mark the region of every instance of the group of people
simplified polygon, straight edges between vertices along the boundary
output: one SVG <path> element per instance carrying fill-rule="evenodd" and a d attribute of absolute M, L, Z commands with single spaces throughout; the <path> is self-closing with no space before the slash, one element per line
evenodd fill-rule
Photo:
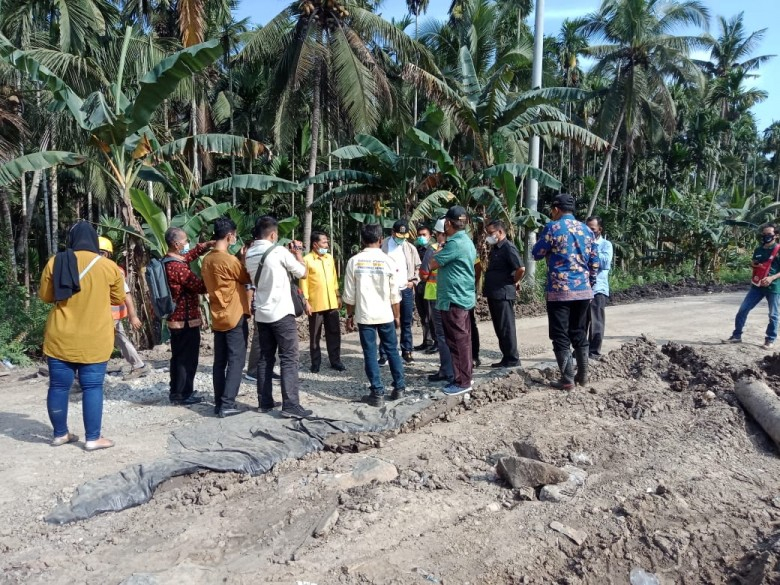
<path fill-rule="evenodd" d="M 313 416 L 300 402 L 298 316 L 308 315 L 311 372 L 319 372 L 322 365 L 321 337 L 324 329 L 329 367 L 342 372 L 340 313 L 346 311 L 346 331 L 358 331 L 369 390 L 361 401 L 376 407 L 405 396 L 404 364 L 414 363 L 414 352 L 438 353 L 440 367 L 428 376 L 429 382 L 444 382 L 444 395 L 459 395 L 471 391 L 473 368 L 480 365 L 475 310 L 480 280 L 502 356 L 493 368 L 520 367 L 515 315 L 518 286 L 526 271 L 519 252 L 508 236 L 507 225 L 497 219 L 486 224 L 486 243 L 490 248 L 484 272 L 468 229 L 471 222 L 464 207 L 455 205 L 431 226 L 417 226 L 414 241 L 407 221 L 397 220 L 388 239 L 379 225 L 364 225 L 361 230 L 362 251 L 350 258 L 340 283 L 326 232 L 314 231 L 307 254 L 299 241 L 280 246 L 278 221 L 270 216 L 259 217 L 253 229 L 253 240 L 236 255 L 229 251 L 238 242 L 237 225 L 227 217 L 214 221 L 214 239 L 191 247 L 187 233 L 173 226 L 166 231 L 165 278 L 176 308 L 166 318 L 171 347 L 169 400 L 175 405 L 192 405 L 204 401 L 194 390 L 203 322 L 199 296 L 207 293 L 214 340 L 214 414 L 225 418 L 242 412 L 235 403 L 243 375 L 257 382 L 258 410 L 265 413 L 279 409 L 281 416 L 300 419 Z M 82 388 L 87 451 L 109 447 L 114 444 L 101 436 L 102 388 L 107 363 L 115 342 L 131 365 L 130 378 L 149 371 L 124 332 L 121 321 L 126 316 L 134 329 L 141 325 L 120 268 L 110 260 L 113 251 L 110 240 L 99 238 L 89 223 L 81 221 L 70 230 L 67 249 L 49 260 L 41 279 L 40 298 L 55 305 L 47 322 L 44 347 L 50 370 L 48 409 L 54 431 L 53 446 L 79 440 L 67 428 L 68 393 L 77 373 Z M 534 259 L 547 261 L 547 307 L 550 335 L 562 377 L 554 385 L 565 390 L 587 382 L 588 358 L 600 355 L 612 246 L 601 234 L 603 222 L 594 216 L 586 224 L 574 219 L 574 197 L 560 194 L 552 204 L 552 220 L 544 228 L 533 251 Z M 415 306 L 423 332 L 422 343 L 414 347 L 412 329 Z M 275 400 L 272 384 L 277 356 L 280 364 L 281 401 Z M 393 390 L 386 392 L 380 369 L 389 364 Z M 244 373 L 250 327 L 253 331 L 249 369 Z M 200 277 L 190 265 L 202 256 Z M 114 307 L 103 312 L 96 307 Z"/>

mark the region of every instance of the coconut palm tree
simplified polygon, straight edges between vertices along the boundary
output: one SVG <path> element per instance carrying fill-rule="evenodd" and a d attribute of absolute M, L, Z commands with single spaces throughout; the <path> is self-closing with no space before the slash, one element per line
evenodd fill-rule
<path fill-rule="evenodd" d="M 364 133 L 373 131 L 395 106 L 386 73 L 370 49 L 378 44 L 390 49 L 400 61 L 420 62 L 423 67 L 436 69 L 432 59 L 424 48 L 396 27 L 365 7 L 367 3 L 355 0 L 295 0 L 263 27 L 249 34 L 242 54 L 248 59 L 260 59 L 273 64 L 274 71 L 270 89 L 276 109 L 274 128 L 277 146 L 286 145 L 293 135 L 300 112 L 309 112 L 311 137 L 308 172 L 310 178 L 316 174 L 322 121 L 331 121 L 333 126 L 347 124 L 354 131 Z M 309 184 L 305 195 L 304 240 L 308 240 L 312 223 L 311 205 L 314 199 L 314 184 Z"/>
<path fill-rule="evenodd" d="M 592 213 L 607 171 L 611 157 L 622 131 L 624 150 L 624 178 L 622 191 L 625 195 L 632 155 L 637 138 L 652 125 L 658 125 L 667 135 L 674 129 L 675 105 L 668 87 L 670 81 L 701 84 L 701 72 L 690 56 L 690 50 L 703 42 L 701 37 L 679 35 L 684 28 L 691 26 L 706 27 L 710 13 L 701 1 L 695 0 L 604 0 L 598 10 L 584 18 L 580 30 L 592 44 L 586 52 L 598 60 L 593 69 L 595 75 L 608 75 L 612 80 L 599 117 L 602 132 L 611 134 L 610 146 L 588 208 L 588 214 Z"/>

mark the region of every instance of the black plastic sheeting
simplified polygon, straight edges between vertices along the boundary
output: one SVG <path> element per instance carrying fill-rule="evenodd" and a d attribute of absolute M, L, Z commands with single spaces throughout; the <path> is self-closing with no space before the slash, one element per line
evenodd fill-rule
<path fill-rule="evenodd" d="M 300 458 L 308 453 L 322 449 L 326 436 L 337 433 L 380 432 L 398 428 L 415 414 L 431 405 L 431 400 L 409 398 L 379 409 L 355 403 L 329 403 L 316 406 L 316 419 L 300 420 L 282 418 L 279 413 L 263 414 L 251 411 L 225 419 L 215 418 L 174 431 L 169 439 L 169 457 L 147 464 L 138 464 L 111 475 L 87 482 L 78 487 L 70 501 L 59 504 L 46 518 L 47 522 L 60 524 L 86 519 L 101 513 L 122 510 L 145 503 L 151 499 L 157 486 L 169 479 L 201 470 L 224 472 L 235 472 L 257 475 L 267 472 L 283 460 Z"/>

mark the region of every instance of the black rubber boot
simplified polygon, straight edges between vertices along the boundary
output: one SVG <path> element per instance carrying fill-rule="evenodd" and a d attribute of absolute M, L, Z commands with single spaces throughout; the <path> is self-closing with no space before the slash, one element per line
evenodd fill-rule
<path fill-rule="evenodd" d="M 551 382 L 551 386 L 557 389 L 566 390 L 571 390 L 574 386 L 574 380 L 573 361 L 571 352 L 567 350 L 568 351 L 556 351 L 555 355 L 561 375 L 560 380 Z"/>
<path fill-rule="evenodd" d="M 575 348 L 574 353 L 577 365 L 577 373 L 575 377 L 575 382 L 581 386 L 586 386 L 589 380 L 588 376 L 589 356 L 589 346 L 585 346 L 583 347 Z"/>

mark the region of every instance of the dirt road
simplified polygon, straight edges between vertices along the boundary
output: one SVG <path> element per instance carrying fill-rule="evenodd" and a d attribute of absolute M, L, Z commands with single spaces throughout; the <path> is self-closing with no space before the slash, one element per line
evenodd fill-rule
<path fill-rule="evenodd" d="M 164 456 L 170 430 L 199 423 L 212 407 L 187 410 L 166 405 L 165 372 L 127 384 L 115 379 L 107 388 L 104 433 L 117 441 L 117 448 L 89 454 L 76 446 L 49 447 L 45 380 L 4 379 L 0 430 L 0 583 L 314 583 L 321 585 L 335 583 L 628 583 L 631 570 L 653 572 L 661 583 L 779 583 L 780 462 L 773 446 L 733 400 L 733 378 L 749 369 L 776 385 L 779 366 L 760 348 L 766 321 L 766 309 L 756 308 L 741 346 L 715 344 L 730 334 L 741 293 L 681 298 L 608 308 L 606 350 L 612 353 L 594 368 L 593 387 L 566 394 L 482 368 L 475 373 L 474 399 L 423 429 L 387 437 L 382 448 L 352 454 L 322 453 L 278 466 L 272 473 L 259 477 L 207 474 L 175 479 L 162 486 L 148 505 L 66 526 L 45 525 L 41 518 L 84 481 Z M 512 491 L 495 473 L 495 462 L 520 440 L 535 448 L 538 458 L 568 470 L 574 483 L 559 493 Z M 345 338 L 347 375 L 302 373 L 305 402 L 316 411 L 317 403 L 350 400 L 365 391 L 357 338 Z M 553 360 L 544 317 L 518 322 L 522 358 L 527 368 L 543 368 Z M 407 369 L 412 385 L 421 388 L 434 360 L 425 355 Z M 499 358 L 490 323 L 480 325 L 484 363 Z M 71 403 L 71 430 L 83 436 L 77 396 Z M 210 359 L 206 358 L 197 385 L 207 391 Z M 253 389 L 246 384 L 241 402 L 256 407 Z M 149 360 L 163 367 L 165 353 L 154 353 Z M 659 342 L 634 341 L 642 333 Z"/>

